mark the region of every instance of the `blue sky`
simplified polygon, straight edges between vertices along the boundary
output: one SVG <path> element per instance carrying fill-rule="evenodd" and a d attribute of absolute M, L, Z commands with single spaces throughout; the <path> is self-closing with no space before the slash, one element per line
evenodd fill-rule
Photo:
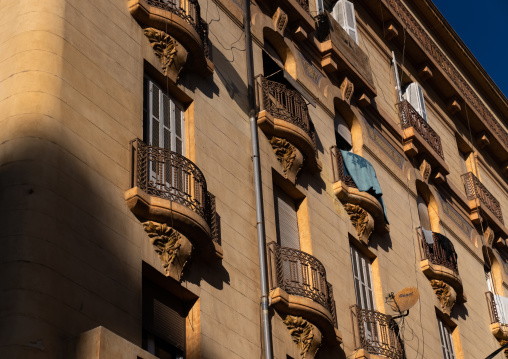
<path fill-rule="evenodd" d="M 508 98 L 508 0 L 432 0 L 444 16 L 481 64 L 490 76 Z"/>

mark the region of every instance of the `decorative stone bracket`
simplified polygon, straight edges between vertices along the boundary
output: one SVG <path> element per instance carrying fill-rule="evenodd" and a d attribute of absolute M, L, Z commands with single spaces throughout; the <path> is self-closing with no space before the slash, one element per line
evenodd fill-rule
<path fill-rule="evenodd" d="M 303 359 L 310 358 L 314 358 L 321 344 L 322 336 L 318 329 L 314 327 L 311 323 L 301 317 L 288 315 L 283 322 L 287 326 L 294 343 L 296 343 L 300 351 L 300 357 Z"/>
<path fill-rule="evenodd" d="M 297 176 L 302 166 L 303 162 L 303 155 L 298 149 L 285 139 L 273 136 L 275 137 L 271 137 L 270 143 L 278 160 L 283 167 L 284 177 L 290 181 L 295 182 Z"/>
<path fill-rule="evenodd" d="M 164 223 L 159 223 L 151 221 L 143 222 L 143 229 L 147 232 L 154 249 L 158 256 L 166 273 L 167 276 L 170 276 L 179 281 L 181 278 L 183 270 L 190 257 L 192 250 L 192 246 L 185 236 Z"/>
<path fill-rule="evenodd" d="M 440 302 L 443 313 L 450 315 L 457 298 L 457 293 L 452 287 L 441 280 L 431 280 L 430 283 L 434 291 Z"/>
<path fill-rule="evenodd" d="M 366 244 L 368 244 L 368 241 L 374 229 L 374 220 L 372 216 L 364 209 L 358 205 L 347 203 L 344 206 L 348 214 L 353 225 L 354 225 L 358 235 L 359 239 Z"/>

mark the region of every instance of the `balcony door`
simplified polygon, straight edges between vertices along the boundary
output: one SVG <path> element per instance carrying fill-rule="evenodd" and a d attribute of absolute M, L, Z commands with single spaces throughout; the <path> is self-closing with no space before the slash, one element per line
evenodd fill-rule
<path fill-rule="evenodd" d="M 185 186 L 185 177 L 183 173 L 179 173 L 181 166 L 174 166 L 178 161 L 171 156 L 167 151 L 171 151 L 183 156 L 185 156 L 185 123 L 184 112 L 181 106 L 164 92 L 152 81 L 147 79 L 145 83 L 147 87 L 146 91 L 145 112 L 145 142 L 150 146 L 156 147 L 151 152 L 149 156 L 149 180 L 153 186 L 170 191 L 178 188 L 181 189 Z"/>

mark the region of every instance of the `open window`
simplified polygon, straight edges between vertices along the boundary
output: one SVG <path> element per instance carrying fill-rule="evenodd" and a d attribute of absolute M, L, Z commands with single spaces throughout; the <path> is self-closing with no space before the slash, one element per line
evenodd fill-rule
<path fill-rule="evenodd" d="M 352 151 L 353 147 L 352 135 L 349 126 L 341 114 L 337 110 L 336 112 L 334 120 L 335 133 L 336 145 L 340 150 L 347 151 Z"/>
<path fill-rule="evenodd" d="M 339 0 L 334 6 L 332 10 L 332 16 L 342 27 L 354 41 L 358 45 L 358 34 L 355 15 L 354 5 L 351 1 L 345 0 Z"/>
<path fill-rule="evenodd" d="M 412 106 L 425 121 L 428 122 L 426 110 L 423 89 L 417 82 L 413 82 L 405 87 L 404 91 L 403 96 Z"/>

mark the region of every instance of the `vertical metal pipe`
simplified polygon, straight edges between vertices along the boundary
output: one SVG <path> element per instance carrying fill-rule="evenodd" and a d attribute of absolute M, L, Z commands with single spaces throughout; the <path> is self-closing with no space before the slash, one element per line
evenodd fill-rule
<path fill-rule="evenodd" d="M 249 111 L 252 148 L 252 157 L 254 173 L 255 198 L 256 208 L 256 221 L 260 272 L 261 294 L 261 314 L 264 351 L 264 355 L 265 359 L 272 359 L 273 357 L 271 330 L 269 313 L 268 286 L 268 279 L 266 257 L 266 244 L 264 222 L 264 214 L 262 188 L 261 172 L 257 126 L 256 115 L 255 90 L 254 86 L 255 82 L 254 75 L 252 44 L 250 25 L 251 16 L 250 7 L 250 0 L 244 0 L 244 22 L 246 53 L 248 89 Z"/>

